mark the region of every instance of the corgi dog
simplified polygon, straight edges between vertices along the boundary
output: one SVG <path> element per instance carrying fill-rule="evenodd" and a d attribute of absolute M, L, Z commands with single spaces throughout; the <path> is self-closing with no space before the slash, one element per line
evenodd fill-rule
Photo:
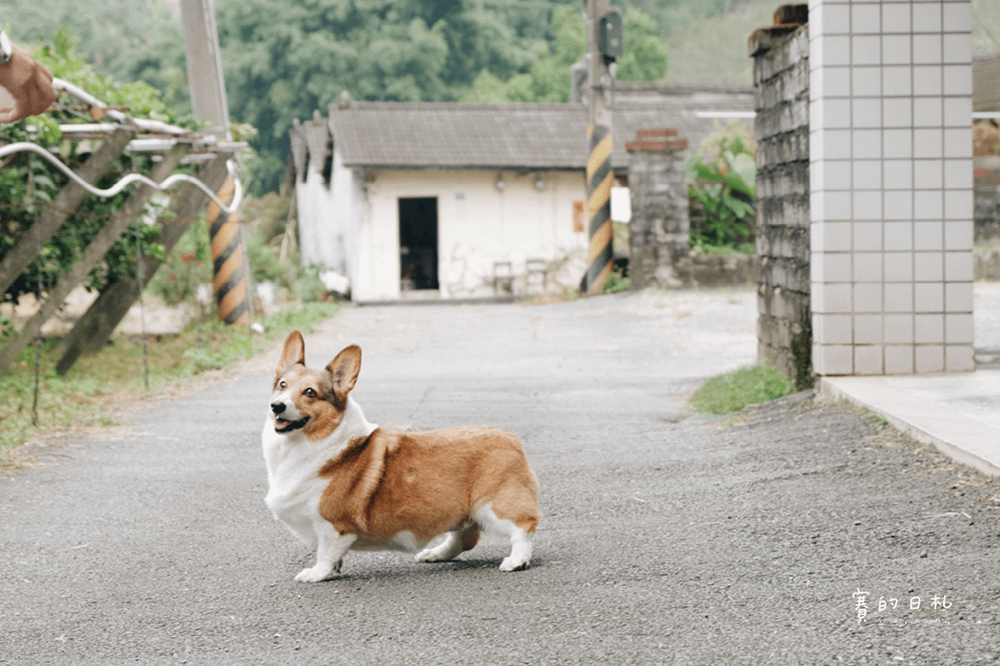
<path fill-rule="evenodd" d="M 344 349 L 322 371 L 306 368 L 303 336 L 296 330 L 287 337 L 277 366 L 262 442 L 269 484 L 265 502 L 274 515 L 316 552 L 316 565 L 297 574 L 296 582 L 318 582 L 340 571 L 343 557 L 350 550 L 397 550 L 414 552 L 417 562 L 446 561 L 475 546 L 483 530 L 508 536 L 512 550 L 499 566 L 501 571 L 525 570 L 529 565 L 534 531 L 541 517 L 537 500 L 537 478 L 527 461 L 520 441 L 512 434 L 490 427 L 458 427 L 413 434 L 387 431 L 368 421 L 350 394 L 360 373 L 361 349 L 354 344 Z M 444 542 L 428 549 L 427 544 L 444 533 Z"/>

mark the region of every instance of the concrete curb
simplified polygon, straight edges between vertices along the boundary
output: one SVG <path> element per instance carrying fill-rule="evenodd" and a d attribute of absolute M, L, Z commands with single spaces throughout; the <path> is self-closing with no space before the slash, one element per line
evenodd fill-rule
<path fill-rule="evenodd" d="M 819 380 L 818 393 L 825 400 L 845 399 L 854 404 L 880 414 L 894 427 L 921 442 L 934 445 L 941 452 L 956 461 L 992 477 L 1000 477 L 1000 430 L 975 421 L 949 408 L 914 395 L 891 385 L 877 377 L 824 377 Z"/>

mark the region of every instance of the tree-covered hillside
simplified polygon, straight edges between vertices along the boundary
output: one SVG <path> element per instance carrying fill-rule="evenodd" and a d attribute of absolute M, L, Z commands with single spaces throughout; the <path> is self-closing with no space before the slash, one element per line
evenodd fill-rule
<path fill-rule="evenodd" d="M 569 95 L 568 67 L 587 49 L 580 0 L 214 0 L 232 119 L 255 126 L 260 133 L 252 140 L 261 157 L 253 167 L 255 191 L 275 189 L 281 181 L 288 153 L 287 131 L 295 117 L 304 118 L 338 100 L 343 90 L 358 100 L 560 101 Z M 88 56 L 96 71 L 122 82 L 143 80 L 164 91 L 166 99 L 185 111 L 189 106 L 182 34 L 175 0 L 0 0 L 0 22 L 16 41 L 27 44 L 50 39 L 56 28 L 65 26 L 80 38 L 79 51 Z M 611 0 L 625 15 L 626 52 L 618 67 L 619 79 L 696 83 L 751 83 L 745 39 L 754 28 L 769 24 L 778 0 Z M 1000 4 L 993 0 L 973 0 L 975 52 L 1000 51 Z"/>

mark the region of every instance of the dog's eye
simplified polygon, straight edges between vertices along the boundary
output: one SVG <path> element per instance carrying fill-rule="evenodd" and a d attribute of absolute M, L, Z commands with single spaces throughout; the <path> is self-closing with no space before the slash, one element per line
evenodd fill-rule
<path fill-rule="evenodd" d="M 279 388 L 283 388 L 281 389 L 287 388 L 287 382 L 283 380 L 280 382 L 279 383 Z"/>
<path fill-rule="evenodd" d="M 316 393 L 314 389 L 312 388 L 308 388 L 304 390 L 304 395 L 311 398 L 316 397 Z"/>

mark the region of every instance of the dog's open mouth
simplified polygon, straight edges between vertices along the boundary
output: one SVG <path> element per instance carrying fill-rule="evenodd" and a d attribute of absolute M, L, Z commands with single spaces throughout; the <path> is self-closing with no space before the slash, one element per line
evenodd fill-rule
<path fill-rule="evenodd" d="M 292 431 L 304 427 L 310 418 L 308 417 L 295 421 L 286 420 L 280 417 L 275 417 L 275 431 L 280 433 Z"/>

